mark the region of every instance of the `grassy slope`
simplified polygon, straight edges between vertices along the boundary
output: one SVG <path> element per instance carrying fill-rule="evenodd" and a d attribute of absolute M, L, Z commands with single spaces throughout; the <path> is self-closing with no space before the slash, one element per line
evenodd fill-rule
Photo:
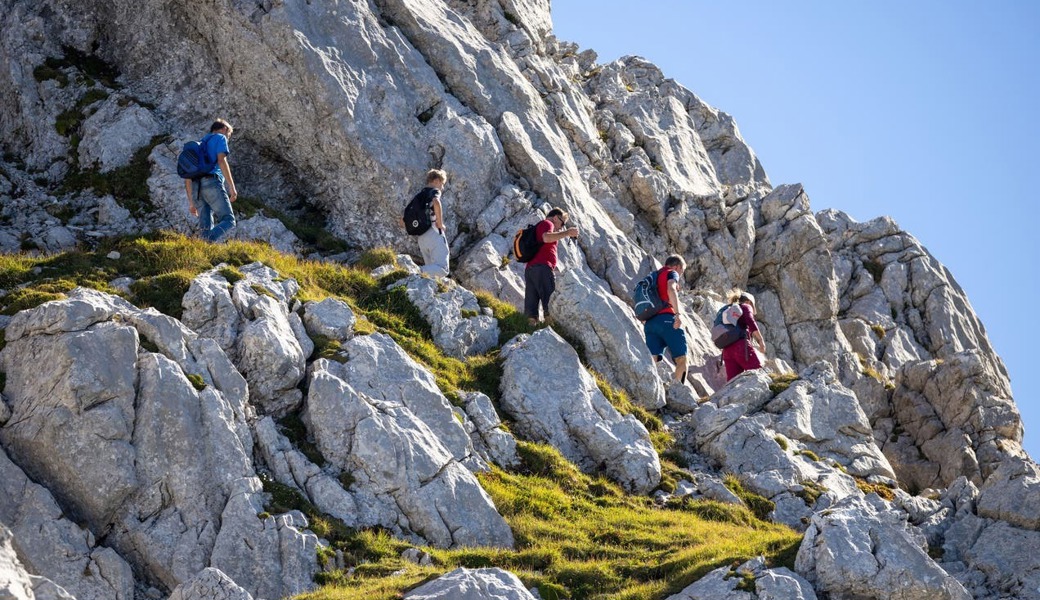
<path fill-rule="evenodd" d="M 313 529 L 340 550 L 351 570 L 321 574 L 322 588 L 299 598 L 309 600 L 397 599 L 404 590 L 456 567 L 498 566 L 516 572 L 528 586 L 538 586 L 543 598 L 663 598 L 678 591 L 712 569 L 763 554 L 773 563 L 790 566 L 801 536 L 788 529 L 759 520 L 749 510 L 706 501 L 684 501 L 657 508 L 648 498 L 626 495 L 608 481 L 583 475 L 551 448 L 540 444 L 520 443 L 524 466 L 518 473 L 495 470 L 479 478 L 514 531 L 517 542 L 515 551 L 475 548 L 450 551 L 424 548 L 433 557 L 433 566 L 420 567 L 399 558 L 408 545 L 379 530 L 353 531 L 322 514 L 292 491 L 268 480 L 264 485 L 271 494 L 271 513 L 297 507 L 309 515 Z M 382 331 L 393 337 L 407 352 L 434 372 L 439 386 L 453 402 L 457 390 L 479 390 L 497 400 L 501 370 L 496 351 L 462 361 L 444 355 L 429 341 L 431 330 L 401 291 L 383 292 L 385 282 L 401 275 L 397 273 L 377 282 L 363 270 L 306 261 L 279 253 L 262 244 L 234 242 L 215 246 L 172 234 L 162 233 L 140 238 L 109 240 L 93 252 L 72 252 L 46 257 L 0 255 L 0 288 L 9 292 L 0 298 L 0 313 L 9 314 L 57 298 L 78 284 L 114 293 L 107 281 L 122 275 L 137 279 L 129 299 L 140 307 L 151 306 L 176 318 L 181 316 L 180 300 L 195 275 L 220 263 L 228 263 L 227 276 L 235 278 L 234 267 L 260 260 L 300 283 L 300 300 L 317 300 L 333 296 L 347 301 L 359 314 L 358 332 Z M 656 417 L 631 406 L 624 395 L 599 378 L 601 388 L 620 411 L 633 413 L 646 424 L 663 459 L 665 490 L 686 474 L 668 458 L 671 441 Z M 502 341 L 529 329 L 522 314 L 487 294 L 479 294 L 482 303 L 493 308 L 503 328 Z M 292 418 L 282 422 L 288 434 L 320 464 L 321 458 Z M 386 251 L 369 253 L 362 261 L 367 269 L 393 259 Z M 760 517 L 767 501 L 745 494 Z M 319 342 L 316 353 L 335 357 L 336 347 Z M 120 258 L 106 257 L 115 250 Z"/>

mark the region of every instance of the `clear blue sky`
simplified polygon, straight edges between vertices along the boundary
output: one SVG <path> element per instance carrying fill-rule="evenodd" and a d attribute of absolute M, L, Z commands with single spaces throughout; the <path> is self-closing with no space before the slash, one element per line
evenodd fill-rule
<path fill-rule="evenodd" d="M 1014 396 L 1025 425 L 1025 448 L 1035 460 L 1040 458 L 1040 369 L 1030 365 L 1029 345 L 1040 337 L 1035 304 L 1040 301 L 1038 235 L 1035 230 L 1040 130 L 1040 2 L 936 0 L 849 2 L 744 0 L 740 2 L 689 0 L 552 0 L 552 11 L 556 37 L 596 51 L 602 64 L 630 54 L 645 57 L 706 102 L 734 116 L 744 138 L 759 156 L 773 185 L 802 182 L 815 209 L 836 208 L 863 222 L 886 214 L 915 237 L 954 274 L 986 328 L 990 339 L 1009 369 Z"/>

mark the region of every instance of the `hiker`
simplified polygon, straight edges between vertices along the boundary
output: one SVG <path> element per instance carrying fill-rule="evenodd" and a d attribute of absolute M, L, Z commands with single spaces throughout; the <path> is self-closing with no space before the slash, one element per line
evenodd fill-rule
<path fill-rule="evenodd" d="M 198 178 L 184 180 L 190 215 L 198 217 L 203 239 L 214 243 L 236 225 L 236 221 L 231 204 L 236 201 L 238 194 L 227 158 L 229 151 L 228 143 L 233 131 L 232 127 L 225 119 L 218 119 L 211 124 L 210 133 L 200 141 L 204 155 L 216 162 L 210 172 Z"/>
<path fill-rule="evenodd" d="M 425 211 L 424 222 L 418 226 L 420 233 L 416 233 L 415 224 L 410 228 L 406 227 L 411 235 L 417 235 L 419 246 L 423 261 L 422 272 L 439 278 L 449 275 L 449 250 L 443 220 L 441 197 L 443 188 L 448 177 L 444 170 L 432 169 L 426 173 L 426 185 L 409 203 L 406 213 L 415 205 L 420 210 Z M 421 230 L 428 224 L 428 228 Z"/>
<path fill-rule="evenodd" d="M 749 338 L 753 339 L 756 343 L 758 349 L 765 357 L 765 344 L 754 317 L 755 311 L 755 298 L 751 293 L 734 289 L 729 298 L 730 304 L 739 303 L 742 313 L 737 323 L 738 327 L 747 333 L 744 337 L 723 348 L 722 355 L 728 381 L 747 370 L 757 369 L 762 367 L 759 357 L 750 344 Z"/>
<path fill-rule="evenodd" d="M 535 227 L 536 239 L 541 245 L 534 257 L 525 266 L 525 288 L 524 311 L 529 318 L 529 322 L 533 327 L 539 323 L 539 304 L 547 320 L 548 318 L 548 306 L 550 298 L 555 289 L 555 277 L 554 270 L 557 264 L 557 242 L 568 237 L 578 238 L 578 227 L 567 228 L 569 214 L 559 208 L 552 208 L 547 214 L 545 219 L 537 223 Z"/>
<path fill-rule="evenodd" d="M 679 254 L 667 257 L 663 268 L 657 272 L 657 291 L 660 299 L 666 299 L 668 304 L 649 319 L 644 322 L 644 334 L 647 347 L 653 357 L 654 363 L 659 363 L 663 358 L 664 349 L 667 348 L 675 364 L 675 371 L 671 382 L 684 384 L 687 376 L 687 341 L 681 325 L 683 311 L 679 302 L 678 293 L 681 277 L 686 267 L 686 261 Z"/>

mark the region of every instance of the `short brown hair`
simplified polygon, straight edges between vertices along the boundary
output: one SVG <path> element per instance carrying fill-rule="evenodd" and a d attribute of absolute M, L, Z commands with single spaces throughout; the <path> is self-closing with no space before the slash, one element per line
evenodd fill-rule
<path fill-rule="evenodd" d="M 564 210 L 558 207 L 554 207 L 547 213 L 545 218 L 548 219 L 553 217 L 558 216 L 562 217 L 565 222 L 568 220 L 569 216 Z"/>
<path fill-rule="evenodd" d="M 430 169 L 426 174 L 426 184 L 432 183 L 436 181 L 447 182 L 447 174 L 444 170 L 438 169 Z"/>
<path fill-rule="evenodd" d="M 684 270 L 686 267 L 686 261 L 682 256 L 678 255 L 671 255 L 666 259 L 664 263 L 666 267 L 676 267 L 681 266 Z"/>
<path fill-rule="evenodd" d="M 226 128 L 229 134 L 233 132 L 233 128 L 227 120 L 223 119 L 216 119 L 211 126 L 210 133 L 216 132 Z"/>

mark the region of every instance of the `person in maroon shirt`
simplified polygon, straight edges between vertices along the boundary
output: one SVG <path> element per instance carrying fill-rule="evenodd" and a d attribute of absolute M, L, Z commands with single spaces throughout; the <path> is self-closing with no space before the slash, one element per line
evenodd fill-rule
<path fill-rule="evenodd" d="M 559 208 L 552 208 L 543 220 L 536 224 L 536 239 L 541 245 L 534 257 L 525 266 L 525 290 L 524 311 L 529 319 L 529 323 L 533 326 L 539 324 L 539 304 L 544 315 L 548 320 L 548 306 L 550 298 L 555 289 L 555 277 L 554 270 L 557 264 L 557 242 L 568 237 L 574 238 L 578 237 L 578 227 L 567 228 L 568 213 Z"/>
<path fill-rule="evenodd" d="M 748 292 L 735 291 L 730 298 L 730 303 L 739 302 L 742 310 L 742 314 L 736 325 L 746 332 L 746 336 L 724 348 L 722 354 L 728 381 L 747 370 L 757 369 L 762 367 L 758 356 L 749 342 L 749 338 L 754 339 L 760 352 L 765 356 L 765 344 L 754 317 L 754 296 Z"/>

